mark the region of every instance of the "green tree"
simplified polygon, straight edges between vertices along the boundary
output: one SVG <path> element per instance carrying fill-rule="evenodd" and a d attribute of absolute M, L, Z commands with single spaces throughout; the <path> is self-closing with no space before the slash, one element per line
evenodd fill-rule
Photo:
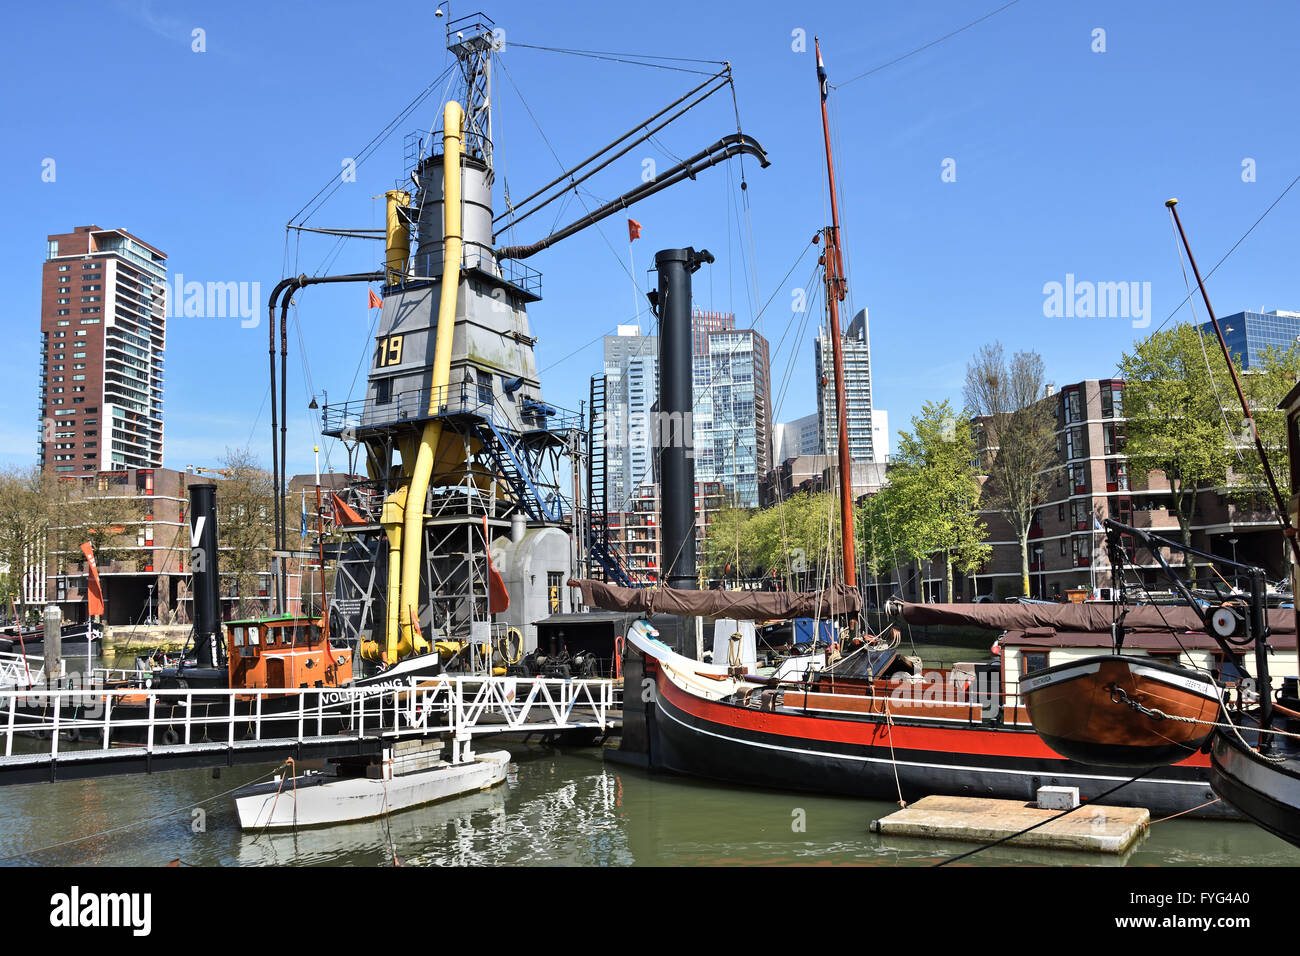
<path fill-rule="evenodd" d="M 893 458 L 887 487 L 881 492 L 882 506 L 888 507 L 896 545 L 905 556 L 918 561 L 939 553 L 944 558 L 946 581 L 945 595 L 951 600 L 954 566 L 969 574 L 986 562 L 992 548 L 983 541 L 986 528 L 974 509 L 981 491 L 975 466 L 976 448 L 968 418 L 956 414 L 949 401 L 924 403 L 921 415 L 912 419 L 913 432 L 900 431 L 898 450 Z"/>
<path fill-rule="evenodd" d="M 1289 497 L 1289 467 L 1285 413 L 1278 406 L 1300 379 L 1300 342 L 1285 351 L 1270 347 L 1263 350 L 1258 359 L 1242 376 L 1242 384 L 1271 470 L 1282 496 Z M 1229 498 L 1241 508 L 1271 515 L 1276 509 L 1276 503 L 1269 488 L 1253 439 L 1247 429 L 1235 440 L 1236 452 L 1230 466 Z M 1287 567 L 1290 560 L 1290 545 L 1282 540 L 1282 567 Z"/>
<path fill-rule="evenodd" d="M 1231 410 L 1236 399 L 1227 364 L 1215 339 L 1203 336 L 1195 326 L 1184 324 L 1157 332 L 1137 344 L 1132 354 L 1124 354 L 1119 367 L 1125 382 L 1126 451 L 1135 474 L 1144 475 L 1153 470 L 1162 471 L 1170 485 L 1172 508 L 1177 518 L 1183 542 L 1190 547 L 1198 488 L 1222 485 L 1226 482 L 1229 464 L 1233 458 L 1231 422 L 1239 428 L 1241 417 L 1239 405 L 1235 414 Z"/>
<path fill-rule="evenodd" d="M 271 475 L 263 469 L 248 448 L 228 449 L 223 460 L 223 477 L 217 487 L 217 506 L 220 553 L 219 562 L 222 575 L 233 580 L 238 598 L 237 614 L 239 618 L 253 617 L 265 612 L 265 601 L 258 596 L 259 576 L 268 571 L 274 542 L 273 519 L 275 491 Z"/>
<path fill-rule="evenodd" d="M 8 469 L 0 473 L 0 562 L 7 566 L 8 572 L 0 582 L 5 609 L 17 601 L 20 619 L 26 619 L 29 611 L 23 598 L 22 579 L 25 569 L 34 565 L 44 574 L 49 530 L 53 513 L 52 498 L 53 480 L 38 467 Z"/>
<path fill-rule="evenodd" d="M 981 495 L 985 509 L 1000 514 L 1009 524 L 1021 551 L 1021 594 L 1028 596 L 1030 592 L 1028 541 L 1037 509 L 1045 499 L 1051 483 L 1051 469 L 1056 464 L 1055 418 L 1051 402 L 1043 401 L 1045 383 L 1044 360 L 1035 352 L 1017 352 L 1008 361 L 999 342 L 982 348 L 967 367 L 964 393 L 968 411 L 978 419 L 980 466 L 987 477 Z"/>

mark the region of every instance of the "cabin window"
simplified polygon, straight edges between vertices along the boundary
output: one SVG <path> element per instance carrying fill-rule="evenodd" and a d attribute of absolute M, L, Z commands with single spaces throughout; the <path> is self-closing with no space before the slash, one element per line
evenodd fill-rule
<path fill-rule="evenodd" d="M 313 646 L 320 642 L 321 636 L 321 629 L 319 625 L 312 623 L 307 628 L 307 636 L 308 646 Z"/>
<path fill-rule="evenodd" d="M 241 627 L 233 627 L 232 631 L 234 646 L 239 647 L 244 646 L 244 629 Z"/>
<path fill-rule="evenodd" d="M 1022 651 L 1020 653 L 1020 674 L 1022 678 L 1040 670 L 1046 669 L 1049 665 L 1049 651 Z"/>
<path fill-rule="evenodd" d="M 247 644 L 251 647 L 259 645 L 259 629 L 255 626 L 248 627 L 247 640 Z"/>

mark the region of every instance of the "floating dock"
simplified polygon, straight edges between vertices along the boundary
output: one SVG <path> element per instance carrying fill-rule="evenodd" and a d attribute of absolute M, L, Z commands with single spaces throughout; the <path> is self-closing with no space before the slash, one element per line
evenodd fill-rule
<path fill-rule="evenodd" d="M 937 838 L 967 842 L 990 843 L 1018 834 L 1007 845 L 1060 850 L 1064 849 L 1119 854 L 1130 848 L 1144 832 L 1150 820 L 1148 809 L 1084 804 L 1063 817 L 1060 810 L 1040 809 L 1035 803 L 1015 800 L 949 796 L 928 796 L 871 824 L 871 830 L 882 835 Z M 1020 831 L 1059 816 L 1059 818 L 1026 833 Z"/>

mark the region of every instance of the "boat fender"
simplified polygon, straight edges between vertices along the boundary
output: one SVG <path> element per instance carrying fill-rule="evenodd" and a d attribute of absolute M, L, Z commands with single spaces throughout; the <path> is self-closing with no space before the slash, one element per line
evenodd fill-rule
<path fill-rule="evenodd" d="M 176 745 L 179 741 L 179 736 L 175 729 L 169 726 L 163 735 L 163 742 L 167 745 Z"/>

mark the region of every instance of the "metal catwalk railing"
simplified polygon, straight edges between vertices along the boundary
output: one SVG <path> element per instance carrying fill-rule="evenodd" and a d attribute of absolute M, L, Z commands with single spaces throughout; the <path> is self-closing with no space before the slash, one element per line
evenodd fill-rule
<path fill-rule="evenodd" d="M 45 667 L 43 657 L 11 652 L 0 652 L 0 688 L 19 688 L 45 682 Z M 66 676 L 66 662 L 60 659 L 59 677 Z"/>
<path fill-rule="evenodd" d="M 150 753 L 219 745 L 301 743 L 328 737 L 343 740 L 391 740 L 445 734 L 461 740 L 480 734 L 589 728 L 609 730 L 619 697 L 614 682 L 603 679 L 573 680 L 533 678 L 443 676 L 435 678 L 413 678 L 381 687 L 363 687 L 231 690 L 223 689 L 41 689 L 0 691 L 0 734 L 4 742 L 4 763 L 58 761 L 61 756 L 86 758 L 86 748 L 61 748 L 65 738 L 93 744 L 105 755 L 117 754 L 123 746 Z M 21 737 L 49 744 L 33 753 L 30 741 L 16 754 L 14 744 Z"/>

